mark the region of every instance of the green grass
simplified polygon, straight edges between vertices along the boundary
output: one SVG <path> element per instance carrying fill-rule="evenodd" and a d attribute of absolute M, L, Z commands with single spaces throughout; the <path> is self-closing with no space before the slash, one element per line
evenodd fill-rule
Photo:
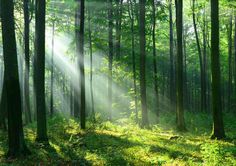
<path fill-rule="evenodd" d="M 141 165 L 221 165 L 230 166 L 236 165 L 236 149 L 235 145 L 236 141 L 234 137 L 236 136 L 236 123 L 233 116 L 225 115 L 225 123 L 227 135 L 232 138 L 225 141 L 210 140 L 209 137 L 211 129 L 211 120 L 210 116 L 204 114 L 198 115 L 190 114 L 186 114 L 188 132 L 184 133 L 177 132 L 174 127 L 175 117 L 170 113 L 161 113 L 158 125 L 153 125 L 152 129 L 141 129 L 128 119 L 122 119 L 112 123 L 108 122 L 98 123 L 94 125 L 89 124 L 90 128 L 83 132 L 79 128 L 79 123 L 72 119 L 67 119 L 58 115 L 48 121 L 48 125 L 50 146 L 46 146 L 34 142 L 35 138 L 35 123 L 25 127 L 25 135 L 27 144 L 32 153 L 31 155 L 23 158 L 12 160 L 7 160 L 4 156 L 7 150 L 6 133 L 0 131 L 0 165 L 63 165 Z"/>

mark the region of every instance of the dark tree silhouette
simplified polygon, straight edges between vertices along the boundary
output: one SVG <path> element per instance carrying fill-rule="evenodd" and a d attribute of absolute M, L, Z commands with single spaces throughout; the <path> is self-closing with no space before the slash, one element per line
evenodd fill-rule
<path fill-rule="evenodd" d="M 217 0 L 211 0 L 211 50 L 211 61 L 212 81 L 212 99 L 213 125 L 213 129 L 211 138 L 213 139 L 218 138 L 216 139 L 221 139 L 225 137 L 224 127 L 222 113 L 221 89 L 221 82 L 220 69 L 219 48 L 219 1 Z"/>
<path fill-rule="evenodd" d="M 35 66 L 34 70 L 35 70 L 34 82 L 35 86 L 36 100 L 37 121 L 37 134 L 36 141 L 40 142 L 44 142 L 46 143 L 48 142 L 47 131 L 46 114 L 45 101 L 45 12 L 46 4 L 45 0 L 36 0 L 36 10 L 35 17 L 36 21 L 35 26 Z"/>
<path fill-rule="evenodd" d="M 25 144 L 24 139 L 22 121 L 22 108 L 20 90 L 19 80 L 18 67 L 17 58 L 16 39 L 15 35 L 14 14 L 14 7 L 13 0 L 1 0 L 1 5 L 0 3 L 1 8 L 2 28 L 3 50 L 4 58 L 6 86 L 7 100 L 10 104 L 7 104 L 8 120 L 8 145 L 9 149 L 8 154 L 9 157 L 16 157 L 28 154 L 29 152 Z"/>

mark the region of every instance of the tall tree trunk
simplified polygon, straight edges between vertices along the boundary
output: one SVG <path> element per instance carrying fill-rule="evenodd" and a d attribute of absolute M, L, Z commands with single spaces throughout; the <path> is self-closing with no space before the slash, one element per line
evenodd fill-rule
<path fill-rule="evenodd" d="M 85 0 L 80 0 L 80 24 L 79 35 L 77 39 L 79 40 L 79 57 L 78 62 L 80 74 L 81 79 L 80 80 L 80 116 L 81 120 L 80 121 L 80 125 L 82 129 L 85 129 L 86 118 L 86 114 L 85 112 L 86 108 L 85 101 L 85 78 L 84 61 L 84 30 L 85 8 Z"/>
<path fill-rule="evenodd" d="M 135 109 L 135 119 L 137 123 L 138 121 L 138 113 L 137 102 L 138 104 L 137 97 L 137 91 L 136 74 L 136 65 L 135 48 L 135 42 L 134 25 L 134 19 L 135 19 L 134 15 L 134 11 L 133 2 L 130 0 L 129 0 L 129 4 L 128 8 L 129 6 L 128 12 L 129 10 L 129 15 L 131 22 L 131 36 L 132 40 L 131 38 L 132 52 L 132 64 L 133 80 L 134 95 Z"/>
<path fill-rule="evenodd" d="M 30 43 L 29 45 L 30 40 L 29 36 L 30 30 L 29 26 L 30 26 L 29 10 L 28 5 L 29 7 L 29 2 L 28 0 L 24 0 L 24 41 L 25 59 L 25 69 L 24 84 L 25 102 L 25 107 L 26 123 L 31 123 L 32 121 L 31 115 L 30 104 L 29 95 L 30 97 L 29 88 L 29 81 L 30 63 Z"/>
<path fill-rule="evenodd" d="M 177 38 L 177 92 L 177 111 L 177 128 L 182 131 L 185 130 L 184 114 L 183 101 L 183 0 L 176 0 L 176 20 Z"/>
<path fill-rule="evenodd" d="M 153 24 L 152 35 L 153 55 L 153 67 L 154 71 L 153 71 L 154 87 L 154 106 L 155 112 L 158 117 L 159 114 L 159 96 L 158 91 L 157 74 L 157 64 L 156 47 L 156 33 L 155 35 L 156 31 L 156 11 L 155 0 L 152 0 L 152 14 Z"/>
<path fill-rule="evenodd" d="M 123 0 L 116 0 L 116 27 L 115 25 L 116 29 L 115 27 L 116 31 L 116 40 L 115 44 L 116 56 L 118 58 L 120 57 L 121 45 L 121 32 L 122 16 L 122 11 L 123 13 L 122 8 Z"/>
<path fill-rule="evenodd" d="M 212 80 L 212 99 L 213 125 L 213 129 L 211 138 L 213 139 L 218 138 L 216 139 L 221 139 L 225 137 L 224 127 L 223 120 L 222 111 L 221 90 L 221 82 L 220 69 L 219 48 L 219 0 L 211 0 L 211 50 L 211 60 Z"/>
<path fill-rule="evenodd" d="M 145 26 L 145 15 L 146 11 L 145 8 L 146 4 L 146 0 L 140 0 L 139 3 L 140 3 L 139 7 L 140 15 L 140 19 L 139 23 L 140 25 L 139 29 L 140 33 L 140 91 L 141 97 L 142 115 L 142 126 L 144 127 L 149 125 L 147 108 L 146 93 L 146 68 L 146 43 Z"/>
<path fill-rule="evenodd" d="M 109 62 L 109 66 L 107 67 L 109 67 L 108 84 L 108 110 L 110 113 L 109 118 L 111 121 L 112 117 L 112 72 L 113 56 L 113 9 L 112 0 L 108 0 L 108 26 L 109 30 L 108 34 L 109 40 L 108 38 L 109 42 L 109 57 L 108 55 Z"/>
<path fill-rule="evenodd" d="M 185 100 L 184 105 L 184 106 L 187 110 L 189 105 L 188 95 L 188 91 L 187 76 L 187 53 L 186 38 L 187 34 L 185 29 L 184 28 L 183 40 L 184 44 L 183 42 L 183 49 L 184 53 L 183 51 L 184 59 L 184 102 Z"/>
<path fill-rule="evenodd" d="M 6 81 L 6 74 L 4 74 L 5 72 L 4 68 L 2 71 L 1 69 L 1 74 L 3 74 L 3 78 L 2 91 L 0 103 L 0 128 L 6 131 L 7 129 L 6 123 L 7 115 L 7 96 Z"/>
<path fill-rule="evenodd" d="M 204 70 L 203 68 L 203 64 L 201 48 L 198 34 L 197 26 L 196 22 L 195 7 L 195 0 L 192 0 L 193 4 L 192 9 L 193 21 L 194 29 L 196 40 L 198 52 L 199 58 L 200 68 L 201 90 L 201 110 L 202 112 L 206 111 L 206 91 L 205 86 L 206 88 L 205 83 L 205 76 L 203 70 Z"/>
<path fill-rule="evenodd" d="M 53 91 L 54 93 L 54 44 L 55 28 L 55 22 L 53 19 L 52 30 L 52 39 L 51 43 L 52 41 L 51 45 L 52 49 L 51 47 L 52 50 L 51 55 L 51 87 L 50 85 L 51 90 L 49 91 L 51 91 L 50 104 L 50 116 L 52 117 L 54 113 L 54 98 L 53 93 L 54 95 Z M 55 13 L 54 16 L 52 17 L 55 17 Z"/>
<path fill-rule="evenodd" d="M 229 111 L 230 113 L 231 107 L 231 99 L 232 83 L 232 30 L 233 24 L 232 20 L 233 22 L 232 14 L 229 19 L 229 23 L 228 36 L 228 57 L 229 55 L 228 60 L 228 68 L 229 66 L 228 71 L 228 94 L 227 111 Z"/>
<path fill-rule="evenodd" d="M 170 39 L 170 45 L 169 43 L 170 50 L 169 48 L 170 54 L 170 84 L 169 82 L 170 86 L 170 105 L 171 111 L 173 111 L 175 107 L 175 94 L 174 96 L 175 89 L 174 72 L 174 51 L 173 53 L 174 47 L 174 43 L 173 30 L 173 26 L 172 9 L 172 0 L 169 0 L 169 25 L 170 29 L 169 27 L 170 33 L 169 31 Z"/>
<path fill-rule="evenodd" d="M 89 32 L 89 44 L 90 60 L 90 88 L 91 102 L 91 106 L 92 116 L 94 121 L 96 120 L 95 117 L 94 101 L 93 85 L 93 51 L 92 38 L 91 23 L 91 11 L 92 10 L 88 9 L 89 10 L 88 12 L 88 16 Z"/>
<path fill-rule="evenodd" d="M 79 14 L 80 10 L 79 6 L 80 0 L 75 0 L 76 5 L 75 14 L 75 28 L 76 44 L 75 62 L 76 61 L 75 63 L 76 69 L 77 69 L 78 69 L 78 65 L 79 65 L 78 61 L 79 55 L 79 28 L 80 20 L 79 16 L 80 16 Z M 79 99 L 80 98 L 79 93 L 79 88 L 75 87 L 74 88 L 74 116 L 75 118 L 79 118 L 80 114 L 80 110 L 79 108 L 80 104 Z M 79 86 L 79 77 L 77 79 L 78 84 Z M 79 76 L 79 71 L 79 70 L 76 71 L 78 72 L 78 76 Z"/>
<path fill-rule="evenodd" d="M 206 30 L 207 32 L 206 17 L 206 9 L 204 4 L 204 8 L 203 23 L 203 32 L 202 30 L 203 38 L 203 65 L 202 63 L 203 67 L 203 73 L 204 79 L 203 77 L 204 81 L 203 79 L 204 83 L 205 95 L 206 111 L 210 110 L 209 109 L 209 105 L 208 107 L 209 103 L 208 94 L 207 79 L 208 78 L 207 75 L 207 34 Z"/>
<path fill-rule="evenodd" d="M 234 93 L 235 96 L 234 97 L 236 98 L 236 14 L 234 20 L 235 25 L 234 28 L 235 28 L 234 31 L 234 81 L 235 95 Z M 235 104 L 234 107 L 236 107 L 236 102 L 233 104 Z M 236 114 L 236 111 L 233 112 Z"/>
<path fill-rule="evenodd" d="M 46 4 L 45 0 L 36 0 L 36 10 L 35 37 L 35 81 L 37 81 L 33 83 L 35 83 L 36 101 L 37 121 L 37 134 L 36 141 L 48 143 L 47 130 L 46 114 L 45 99 L 45 16 Z"/>
<path fill-rule="evenodd" d="M 1 5 L 0 3 L 1 10 L 2 30 L 3 50 L 5 70 L 6 88 L 7 97 L 7 101 L 10 101 L 15 104 L 8 104 L 7 108 L 8 116 L 8 156 L 11 157 L 19 157 L 17 156 L 28 154 L 29 152 L 25 144 L 23 132 L 22 119 L 22 113 L 21 100 L 20 89 L 17 56 L 16 39 L 15 35 L 14 14 L 14 7 L 13 0 L 1 0 Z"/>

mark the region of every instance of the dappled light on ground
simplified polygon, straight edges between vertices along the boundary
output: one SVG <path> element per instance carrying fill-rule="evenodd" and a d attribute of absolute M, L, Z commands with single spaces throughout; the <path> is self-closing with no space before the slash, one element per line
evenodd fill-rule
<path fill-rule="evenodd" d="M 198 165 L 214 163 L 219 163 L 231 165 L 235 164 L 236 151 L 235 144 L 235 140 L 223 141 L 213 141 L 209 140 L 209 131 L 199 129 L 197 132 L 183 133 L 176 132 L 167 122 L 172 118 L 161 119 L 159 125 L 154 125 L 153 129 L 141 129 L 129 119 L 123 119 L 113 123 L 107 122 L 99 123 L 99 118 L 97 123 L 92 125 L 90 124 L 87 130 L 84 131 L 80 130 L 78 122 L 73 119 L 67 119 L 60 115 L 58 115 L 49 120 L 49 137 L 50 141 L 48 145 L 39 144 L 34 142 L 35 138 L 35 124 L 31 124 L 25 128 L 25 132 L 27 143 L 32 150 L 32 155 L 26 157 L 18 160 L 13 160 L 13 161 L 5 159 L 3 155 L 6 150 L 6 140 L 1 136 L 5 133 L 1 132 L 0 161 L 3 163 L 10 163 L 18 165 L 34 165 L 35 163 L 39 163 L 49 165 L 107 165 L 167 165 L 171 164 L 184 165 Z M 198 119 L 205 121 L 207 117 L 191 115 L 193 117 L 192 126 L 196 123 Z M 167 113 L 161 113 L 167 117 L 171 116 Z M 235 123 L 230 124 L 226 124 L 234 127 Z M 234 130 L 229 131 L 229 133 L 234 134 Z M 205 128 L 207 126 L 201 126 Z"/>

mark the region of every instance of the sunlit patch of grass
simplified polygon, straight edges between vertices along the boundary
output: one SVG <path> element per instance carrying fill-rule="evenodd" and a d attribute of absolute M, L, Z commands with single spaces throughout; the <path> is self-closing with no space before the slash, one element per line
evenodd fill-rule
<path fill-rule="evenodd" d="M 112 122 L 101 122 L 93 124 L 89 122 L 87 130 L 80 130 L 78 121 L 75 119 L 69 119 L 59 115 L 49 119 L 48 124 L 49 146 L 35 143 L 36 127 L 35 123 L 25 127 L 25 136 L 27 144 L 33 155 L 18 160 L 10 161 L 14 165 L 34 165 L 36 164 L 67 165 L 135 165 L 210 165 L 208 164 L 216 165 L 220 163 L 224 165 L 235 165 L 236 161 L 236 150 L 234 141 L 213 141 L 209 139 L 210 129 L 208 122 L 200 122 L 199 124 L 195 121 L 206 121 L 210 118 L 205 115 L 192 115 L 192 120 L 188 121 L 188 132 L 184 133 L 177 132 L 174 126 L 171 126 L 172 122 L 168 122 L 175 116 L 168 113 L 160 115 L 165 119 L 159 120 L 158 124 L 149 129 L 142 129 L 130 119 L 122 119 Z M 0 161 L 2 165 L 10 163 L 3 156 L 7 149 L 6 133 L 0 131 Z M 231 128 L 226 131 L 234 132 Z M 165 126 L 165 121 L 168 121 L 167 126 Z M 232 121 L 232 127 L 236 121 Z M 226 125 L 231 126 L 228 121 Z M 197 127 L 197 132 L 193 129 Z"/>

